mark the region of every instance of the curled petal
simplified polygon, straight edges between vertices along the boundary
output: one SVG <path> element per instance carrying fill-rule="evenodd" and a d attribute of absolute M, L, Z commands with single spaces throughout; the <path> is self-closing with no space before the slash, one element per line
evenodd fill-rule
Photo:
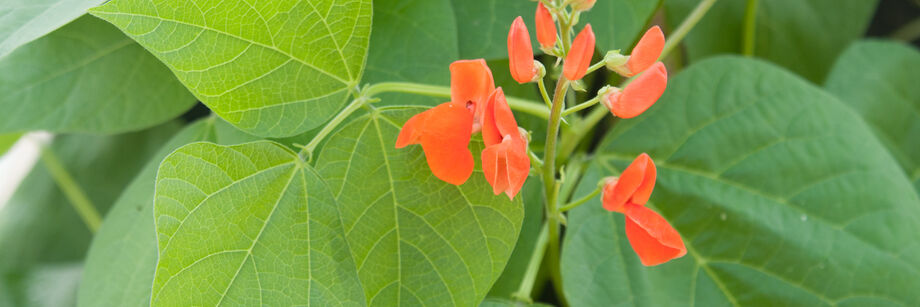
<path fill-rule="evenodd" d="M 616 91 L 607 96 L 604 103 L 611 111 L 616 116 L 622 118 L 632 118 L 638 116 L 652 106 L 663 94 L 667 85 L 667 71 L 662 62 L 657 62 L 631 83 L 623 91 Z"/>
<path fill-rule="evenodd" d="M 486 146 L 493 145 L 502 142 L 503 136 L 510 135 L 514 138 L 521 138 L 515 118 L 508 104 L 505 96 L 501 87 L 498 87 L 487 100 L 486 109 L 483 116 L 483 126 L 482 130 L 484 142 Z"/>
<path fill-rule="evenodd" d="M 395 147 L 400 148 L 413 144 L 419 144 L 421 141 L 421 137 L 425 121 L 425 120 L 431 112 L 431 109 L 425 111 L 415 115 L 406 122 L 401 129 L 396 142 Z"/>
<path fill-rule="evenodd" d="M 614 180 L 608 180 L 603 189 L 602 202 L 605 209 L 609 211 L 624 212 L 627 203 L 632 203 L 640 206 L 645 204 L 648 200 L 653 190 L 656 178 L 656 169 L 652 160 L 647 154 L 643 153 L 636 158 L 622 173 L 618 179 Z"/>
<path fill-rule="evenodd" d="M 493 187 L 493 191 L 496 195 L 503 192 L 512 200 L 520 190 L 526 180 L 530 170 L 530 160 L 527 154 L 527 143 L 520 137 L 518 132 L 515 132 L 518 137 L 514 138 L 510 134 L 505 136 L 501 143 L 496 144 L 486 147 L 482 153 L 483 172 L 489 184 Z"/>
<path fill-rule="evenodd" d="M 626 207 L 625 216 L 626 214 L 625 231 L 629 242 L 645 266 L 652 266 L 664 263 L 670 260 L 684 256 L 686 252 L 686 248 L 678 232 L 659 214 L 646 207 L 629 203 Z"/>
<path fill-rule="evenodd" d="M 492 72 L 483 59 L 476 59 L 474 60 L 459 60 L 454 62 L 450 65 L 451 77 L 451 102 L 459 106 L 464 106 L 473 111 L 474 117 L 473 123 L 477 126 L 472 127 L 474 132 L 479 131 L 483 110 L 482 105 L 495 88 Z"/>
<path fill-rule="evenodd" d="M 522 19 L 519 15 L 513 22 L 509 32 L 507 40 L 509 56 L 510 70 L 512 76 L 517 82 L 522 84 L 531 82 L 536 77 L 537 73 L 534 63 L 534 57 L 529 33 Z"/>
<path fill-rule="evenodd" d="M 665 38 L 663 33 L 659 26 L 656 25 L 648 30 L 639 41 L 633 50 L 626 65 L 630 73 L 628 78 L 645 70 L 659 59 L 665 44 Z"/>
<path fill-rule="evenodd" d="M 545 6 L 539 1 L 536 12 L 535 18 L 537 38 L 542 48 L 548 49 L 554 47 L 557 39 L 557 34 L 556 25 L 551 14 Z"/>
<path fill-rule="evenodd" d="M 583 30 L 577 35 L 573 42 L 568 54 L 565 59 L 563 70 L 564 76 L 569 80 L 577 80 L 582 78 L 585 74 L 595 50 L 595 36 L 590 24 L 587 24 Z"/>

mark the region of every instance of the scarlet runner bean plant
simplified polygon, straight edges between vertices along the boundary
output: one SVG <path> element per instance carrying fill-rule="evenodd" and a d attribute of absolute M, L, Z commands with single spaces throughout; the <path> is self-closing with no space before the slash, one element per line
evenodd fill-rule
<path fill-rule="evenodd" d="M 0 210 L 0 306 L 76 305 L 81 306 L 533 306 L 918 306 L 920 207 L 917 115 L 920 52 L 905 44 L 876 39 L 859 41 L 873 15 L 877 0 L 739 1 L 693 0 L 157 0 L 37 0 L 0 3 L 0 149 L 36 138 L 30 131 L 43 130 L 54 135 L 30 173 Z M 17 176 L 5 169 L 6 160 L 28 166 L 17 145 L 0 162 L 0 201 L 6 180 Z M 911 38 L 912 22 L 892 36 Z"/>

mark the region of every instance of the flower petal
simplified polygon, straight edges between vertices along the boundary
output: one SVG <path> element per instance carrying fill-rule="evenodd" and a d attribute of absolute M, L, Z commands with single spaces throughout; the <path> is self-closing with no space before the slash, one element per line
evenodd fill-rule
<path fill-rule="evenodd" d="M 659 26 L 656 25 L 648 30 L 647 31 L 636 45 L 631 54 L 627 63 L 627 68 L 631 73 L 630 77 L 645 70 L 659 59 L 665 44 L 665 38 L 663 33 Z"/>
<path fill-rule="evenodd" d="M 516 140 L 508 135 L 499 143 L 486 147 L 482 153 L 482 162 L 484 175 L 489 183 L 493 188 L 493 191 L 496 195 L 503 192 L 512 200 L 520 190 L 526 180 L 530 170 L 530 161 L 527 155 L 527 143 L 520 138 Z"/>
<path fill-rule="evenodd" d="M 556 25 L 551 14 L 542 2 L 538 2 L 535 18 L 537 38 L 542 48 L 550 49 L 554 47 L 557 39 Z"/>
<path fill-rule="evenodd" d="M 486 110 L 483 116 L 483 126 L 482 130 L 484 142 L 487 146 L 499 143 L 505 136 L 509 135 L 515 139 L 522 139 L 517 123 L 514 117 L 513 113 L 508 104 L 502 88 L 498 87 L 492 94 L 487 101 Z"/>
<path fill-rule="evenodd" d="M 652 106 L 663 94 L 667 86 L 667 70 L 662 62 L 657 62 L 631 83 L 620 93 L 614 93 L 610 95 L 605 103 L 614 115 L 621 118 L 632 118 L 638 116 Z"/>
<path fill-rule="evenodd" d="M 465 106 L 474 112 L 474 124 L 479 124 L 484 110 L 481 106 L 492 92 L 495 88 L 493 76 L 491 71 L 483 59 L 477 59 L 473 60 L 459 60 L 454 62 L 450 65 L 451 77 L 451 102 L 460 106 Z M 472 130 L 479 131 L 478 126 Z"/>
<path fill-rule="evenodd" d="M 508 35 L 507 42 L 509 55 L 510 71 L 512 76 L 518 83 L 522 84 L 531 82 L 534 78 L 537 72 L 534 66 L 534 57 L 529 33 L 522 19 L 519 15 L 513 22 Z"/>
<path fill-rule="evenodd" d="M 395 145 L 396 148 L 402 148 L 408 145 L 420 143 L 422 133 L 425 120 L 431 111 L 430 109 L 415 115 L 406 122 L 401 129 Z"/>
<path fill-rule="evenodd" d="M 645 266 L 652 266 L 664 263 L 670 260 L 684 256 L 686 252 L 686 248 L 679 234 L 661 215 L 646 207 L 629 203 L 626 207 L 625 232 L 631 245 Z"/>
<path fill-rule="evenodd" d="M 577 80 L 582 78 L 585 74 L 590 64 L 591 59 L 595 51 L 595 36 L 590 24 L 587 24 L 583 30 L 578 34 L 574 40 L 564 63 L 563 72 L 564 76 L 569 80 Z"/>
<path fill-rule="evenodd" d="M 471 127 L 473 118 L 466 108 L 450 103 L 445 103 L 431 109 L 425 120 L 420 140 L 426 156 L 427 161 L 434 175 L 443 181 L 457 185 L 464 183 L 472 173 L 474 165 L 473 157 L 468 147 L 471 136 Z"/>
<path fill-rule="evenodd" d="M 640 200 L 645 199 L 641 203 L 635 202 L 639 205 L 644 205 L 652 191 L 655 179 L 655 170 L 650 158 L 647 154 L 643 153 L 636 158 L 621 174 L 617 180 L 609 182 L 604 186 L 602 198 L 603 207 L 609 211 L 624 212 L 626 203 L 631 201 L 634 197 L 637 193 Z M 653 168 L 650 173 L 648 168 L 650 164 Z M 647 178 L 649 174 L 652 176 Z"/>

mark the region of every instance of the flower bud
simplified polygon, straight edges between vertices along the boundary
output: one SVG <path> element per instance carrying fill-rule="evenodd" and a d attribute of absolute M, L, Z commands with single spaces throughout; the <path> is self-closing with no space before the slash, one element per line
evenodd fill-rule
<path fill-rule="evenodd" d="M 630 77 L 647 69 L 658 60 L 663 50 L 665 42 L 665 38 L 663 33 L 659 26 L 654 26 L 647 31 L 640 40 L 632 51 L 626 66 L 630 74 L 625 76 Z"/>
<path fill-rule="evenodd" d="M 537 33 L 537 38 L 542 48 L 546 49 L 550 49 L 554 47 L 557 39 L 557 32 L 555 22 L 552 15 L 542 2 L 538 4 L 535 16 L 536 29 Z"/>
<path fill-rule="evenodd" d="M 591 9 L 595 4 L 597 0 L 574 0 L 570 2 L 570 3 L 573 9 L 577 11 L 587 11 Z"/>
<path fill-rule="evenodd" d="M 638 116 L 652 106 L 662 95 L 666 88 L 667 82 L 667 71 L 663 63 L 657 62 L 655 64 L 622 90 L 614 87 L 606 87 L 600 91 L 599 95 L 602 95 L 602 103 L 616 116 L 622 118 L 632 118 Z"/>
<path fill-rule="evenodd" d="M 569 80 L 577 80 L 582 78 L 585 74 L 590 64 L 591 59 L 594 53 L 595 45 L 595 37 L 591 25 L 587 24 L 583 30 L 577 35 L 573 42 L 571 49 L 566 57 L 563 69 L 564 76 Z"/>
<path fill-rule="evenodd" d="M 527 29 L 520 15 L 513 22 L 508 35 L 508 45 L 510 72 L 514 80 L 522 84 L 530 82 L 534 80 L 538 72 L 534 64 L 534 57 L 530 37 Z"/>

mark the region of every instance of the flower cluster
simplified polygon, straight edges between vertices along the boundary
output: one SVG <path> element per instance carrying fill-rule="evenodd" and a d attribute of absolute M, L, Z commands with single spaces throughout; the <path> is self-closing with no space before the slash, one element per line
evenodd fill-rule
<path fill-rule="evenodd" d="M 483 59 L 456 61 L 450 65 L 451 77 L 451 100 L 414 116 L 405 123 L 396 142 L 396 148 L 401 148 L 411 144 L 421 144 L 429 166 L 435 176 L 443 181 L 457 185 L 463 184 L 473 172 L 474 166 L 473 156 L 468 147 L 472 134 L 481 131 L 486 146 L 481 155 L 483 173 L 497 195 L 503 191 L 511 200 L 519 192 L 530 171 L 530 162 L 528 154 L 528 140 L 519 128 L 501 88 L 495 87 L 491 70 Z"/>
<path fill-rule="evenodd" d="M 396 143 L 397 148 L 420 143 L 434 176 L 449 183 L 460 185 L 468 179 L 474 168 L 474 157 L 467 147 L 473 133 L 481 132 L 486 146 L 481 155 L 483 173 L 496 195 L 503 192 L 511 199 L 518 193 L 530 172 L 531 163 L 526 132 L 519 128 L 502 90 L 495 87 L 492 74 L 483 59 L 458 61 L 451 64 L 451 101 L 416 115 L 403 126 Z M 651 107 L 663 94 L 667 86 L 667 71 L 663 63 L 658 61 L 665 46 L 665 36 L 658 26 L 651 27 L 642 37 L 629 55 L 623 55 L 617 50 L 608 52 L 601 62 L 591 65 L 596 49 L 595 34 L 590 24 L 586 24 L 569 43 L 568 38 L 579 14 L 592 8 L 596 0 L 568 0 L 564 1 L 539 1 L 535 14 L 536 33 L 541 50 L 562 60 L 562 71 L 557 84 L 557 96 L 551 101 L 547 98 L 543 81 L 547 71 L 542 63 L 534 58 L 530 34 L 521 16 L 513 20 L 507 38 L 510 74 L 520 84 L 538 82 L 546 103 L 553 108 L 549 119 L 551 128 L 565 116 L 581 110 L 580 105 L 564 112 L 559 111 L 565 106 L 565 92 L 587 74 L 602 66 L 632 80 L 622 88 L 606 86 L 599 90 L 596 97 L 583 105 L 589 106 L 600 102 L 615 116 L 623 118 L 637 117 Z M 602 190 L 603 207 L 609 211 L 623 213 L 626 217 L 625 233 L 644 266 L 657 265 L 686 254 L 686 249 L 679 234 L 663 217 L 645 206 L 655 185 L 656 168 L 648 154 L 642 154 L 617 178 L 606 178 Z M 556 180 L 554 166 L 543 169 L 544 181 Z M 554 146 L 547 149 L 546 163 L 555 163 Z M 558 130 L 550 129 L 549 138 L 555 138 Z M 551 201 L 555 193 L 547 192 L 547 201 Z"/>

